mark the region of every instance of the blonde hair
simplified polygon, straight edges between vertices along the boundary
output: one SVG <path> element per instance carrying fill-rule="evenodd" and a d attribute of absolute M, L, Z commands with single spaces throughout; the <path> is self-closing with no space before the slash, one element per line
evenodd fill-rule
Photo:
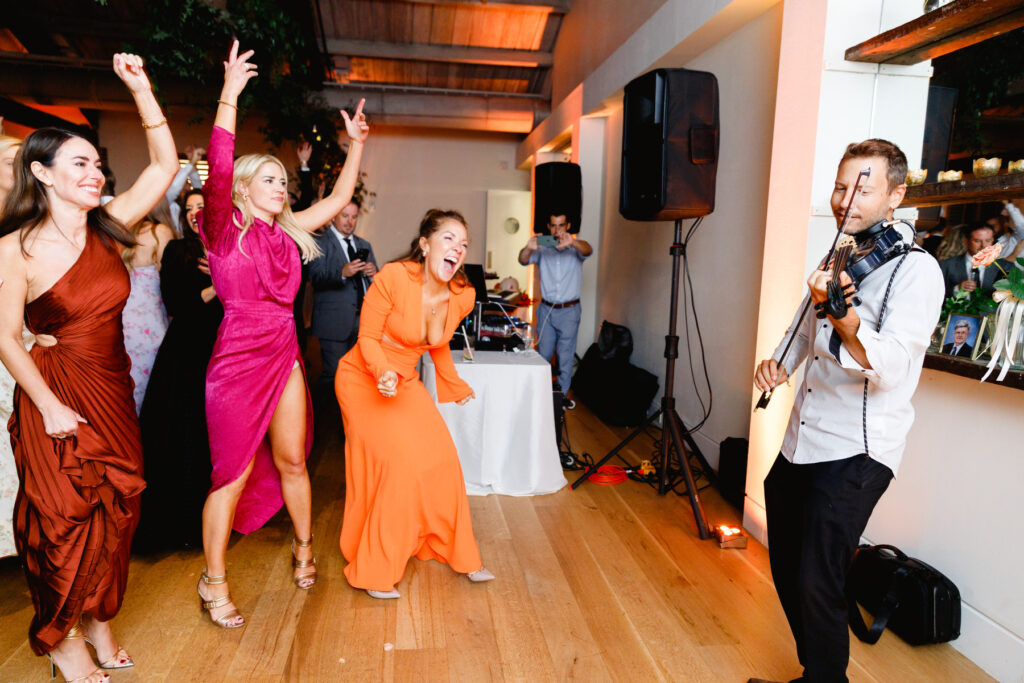
<path fill-rule="evenodd" d="M 0 153 L 2 153 L 13 147 L 19 146 L 23 143 L 21 139 L 14 137 L 0 134 Z"/>
<path fill-rule="evenodd" d="M 156 242 L 152 249 L 151 258 L 156 265 L 161 265 L 157 259 L 159 252 L 159 240 L 156 234 L 157 225 L 164 225 L 176 236 L 174 230 L 170 227 L 173 223 L 169 207 L 169 203 L 166 197 L 162 197 L 146 216 L 128 230 L 136 239 L 148 232 L 152 232 Z M 127 269 L 132 270 L 131 262 L 140 245 L 138 242 L 122 249 L 121 258 Z"/>
<path fill-rule="evenodd" d="M 242 194 L 238 188 L 251 182 L 256 176 L 261 166 L 268 162 L 276 164 L 280 169 L 287 183 L 287 173 L 281 161 L 272 155 L 266 154 L 248 154 L 240 157 L 235 161 L 233 169 L 232 200 L 234 206 L 240 210 L 242 217 L 242 223 L 233 217 L 233 223 L 240 229 L 239 242 L 239 249 L 244 254 L 242 243 L 244 236 L 254 223 L 254 216 L 248 209 Z M 321 255 L 321 251 L 318 246 L 313 235 L 299 228 L 295 221 L 293 212 L 286 201 L 282 211 L 274 219 L 283 231 L 296 243 L 303 261 L 308 263 Z"/>

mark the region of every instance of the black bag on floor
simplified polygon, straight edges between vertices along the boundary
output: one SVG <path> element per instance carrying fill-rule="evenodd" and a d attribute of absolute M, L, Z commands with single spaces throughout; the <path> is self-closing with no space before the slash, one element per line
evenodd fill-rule
<path fill-rule="evenodd" d="M 960 594 L 955 584 L 937 570 L 923 562 L 906 555 L 896 547 L 888 545 L 860 545 L 848 576 L 846 590 L 851 628 L 860 640 L 872 644 L 877 642 L 886 626 L 907 643 L 914 645 L 948 642 L 960 636 L 961 610 Z M 870 630 L 866 625 L 857 607 L 859 601 L 875 618 Z"/>
<path fill-rule="evenodd" d="M 572 389 L 577 397 L 604 423 L 617 426 L 635 426 L 642 423 L 658 389 L 658 377 L 629 363 L 628 359 L 632 349 L 632 336 L 628 328 L 603 320 L 598 342 L 590 346 L 584 355 L 572 380 Z"/>

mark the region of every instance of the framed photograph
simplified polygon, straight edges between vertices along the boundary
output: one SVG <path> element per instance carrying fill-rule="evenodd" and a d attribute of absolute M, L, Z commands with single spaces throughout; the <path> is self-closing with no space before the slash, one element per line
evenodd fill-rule
<path fill-rule="evenodd" d="M 988 359 L 991 355 L 991 341 L 994 334 L 995 315 L 981 317 L 982 321 L 974 347 L 973 360 L 979 360 L 984 357 Z"/>
<path fill-rule="evenodd" d="M 970 360 L 974 358 L 976 348 L 981 337 L 983 320 L 980 316 L 967 314 L 954 313 L 949 316 L 943 338 L 940 353 Z"/>

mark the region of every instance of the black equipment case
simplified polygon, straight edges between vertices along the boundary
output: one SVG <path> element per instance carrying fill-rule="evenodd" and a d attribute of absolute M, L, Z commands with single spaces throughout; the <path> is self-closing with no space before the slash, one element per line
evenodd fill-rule
<path fill-rule="evenodd" d="M 914 645 L 948 642 L 960 636 L 961 612 L 960 594 L 955 584 L 936 569 L 921 561 L 910 557 L 892 545 L 860 545 L 857 551 L 847 581 L 847 596 L 851 628 L 860 640 L 872 644 L 878 641 L 886 626 L 908 643 Z M 865 624 L 857 607 L 859 601 L 875 618 L 870 630 Z"/>

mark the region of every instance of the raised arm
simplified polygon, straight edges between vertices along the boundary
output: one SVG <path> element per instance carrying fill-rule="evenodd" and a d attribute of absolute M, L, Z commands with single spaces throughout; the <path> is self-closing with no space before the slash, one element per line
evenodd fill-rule
<path fill-rule="evenodd" d="M 117 196 L 106 205 L 107 212 L 125 225 L 133 225 L 143 218 L 159 201 L 164 194 L 178 169 L 177 152 L 166 120 L 153 94 L 149 79 L 143 67 L 143 60 L 137 55 L 118 53 L 113 58 L 114 71 L 129 88 L 136 103 L 146 136 L 150 162 L 132 186 L 125 192 Z"/>
<path fill-rule="evenodd" d="M 246 60 L 253 55 L 252 49 L 238 55 L 238 40 L 232 44 L 228 59 L 224 62 L 225 76 L 208 149 L 208 176 L 204 191 L 204 208 L 200 215 L 200 233 L 209 251 L 219 254 L 229 248 L 237 238 L 237 231 L 232 229 L 231 216 L 233 211 L 232 198 L 235 129 L 237 114 L 237 99 L 247 82 L 256 75 L 256 66 Z"/>
<path fill-rule="evenodd" d="M 254 54 L 254 50 L 248 50 L 242 54 L 238 54 L 239 46 L 238 41 L 234 39 L 227 60 L 223 62 L 225 71 L 224 82 L 218 102 L 214 125 L 233 135 L 236 130 L 236 123 L 238 110 L 237 101 L 239 96 L 250 79 L 258 76 L 257 65 L 248 61 Z"/>
<path fill-rule="evenodd" d="M 369 133 L 369 128 L 362 110 L 366 99 L 361 99 L 353 117 L 349 117 L 346 111 L 341 110 L 347 133 L 350 139 L 349 151 L 343 168 L 331 193 L 307 209 L 294 214 L 295 222 L 300 228 L 309 232 L 317 231 L 335 216 L 350 202 L 358 180 L 360 163 L 364 145 Z"/>

